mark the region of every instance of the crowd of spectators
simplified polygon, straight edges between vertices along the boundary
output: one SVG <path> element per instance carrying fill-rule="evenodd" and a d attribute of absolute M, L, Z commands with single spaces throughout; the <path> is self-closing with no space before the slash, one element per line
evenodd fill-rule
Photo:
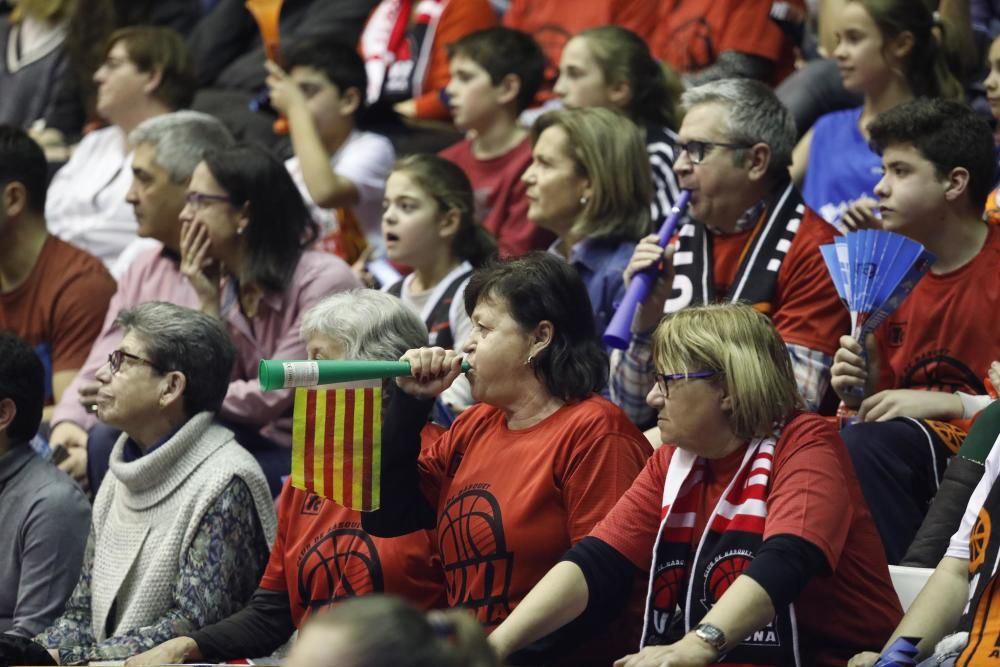
<path fill-rule="evenodd" d="M 1000 536 L 991 535 L 1000 506 L 1000 223 L 1000 4 L 972 0 L 283 0 L 278 51 L 269 50 L 243 0 L 6 0 L 0 7 L 0 580 L 0 664 L 78 664 L 119 660 L 129 667 L 266 657 L 290 665 L 806 665 L 870 667 L 894 641 L 911 641 L 926 664 L 985 664 L 1000 643 Z M 381 381 L 380 507 L 364 512 L 291 485 L 294 390 L 265 391 L 258 378 L 259 360 L 406 360 L 412 375 Z M 929 252 L 928 271 L 873 333 L 862 339 L 830 276 L 820 247 L 859 230 L 885 230 L 919 243 Z M 650 288 L 634 313 L 624 350 L 600 338 L 640 272 Z M 909 609 L 899 602 L 890 571 L 901 563 L 934 571 Z M 680 220 L 665 246 L 657 231 L 670 216 Z"/>

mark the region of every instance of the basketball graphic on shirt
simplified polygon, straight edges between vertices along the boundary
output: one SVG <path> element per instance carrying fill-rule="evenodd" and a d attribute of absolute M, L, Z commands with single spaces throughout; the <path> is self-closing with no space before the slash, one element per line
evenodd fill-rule
<path fill-rule="evenodd" d="M 970 535 L 970 550 L 969 569 L 970 575 L 975 574 L 982 565 L 984 563 L 991 533 L 991 518 L 989 513 L 985 508 L 981 508 L 979 512 L 977 520 Z"/>
<path fill-rule="evenodd" d="M 371 537 L 358 527 L 338 527 L 329 532 L 305 551 L 300 559 L 297 581 L 299 597 L 302 605 L 314 611 L 346 598 L 384 591 L 384 580 L 382 567 L 376 547 Z"/>
<path fill-rule="evenodd" d="M 917 387 L 950 393 L 957 391 L 966 391 L 968 386 L 977 394 L 985 394 L 986 390 L 982 377 L 958 359 L 947 354 L 947 350 L 936 350 L 918 357 L 915 361 L 905 368 L 897 386 L 906 387 Z"/>
<path fill-rule="evenodd" d="M 482 488 L 470 488 L 449 499 L 440 516 L 438 524 L 438 538 L 450 600 L 454 605 L 466 607 L 478 615 L 485 625 L 498 625 L 510 613 L 509 594 L 514 556 L 507 548 L 499 503 L 493 494 Z"/>
<path fill-rule="evenodd" d="M 732 584 L 743 572 L 749 565 L 752 560 L 752 556 L 749 552 L 739 551 L 732 551 L 722 554 L 712 561 L 708 567 L 705 579 L 705 587 L 703 602 L 710 609 L 725 593 Z"/>

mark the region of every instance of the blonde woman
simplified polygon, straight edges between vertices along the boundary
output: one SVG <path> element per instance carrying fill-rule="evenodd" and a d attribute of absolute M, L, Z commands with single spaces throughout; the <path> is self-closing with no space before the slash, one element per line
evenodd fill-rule
<path fill-rule="evenodd" d="M 636 574 L 651 573 L 640 651 L 614 663 L 626 667 L 646 665 L 706 665 L 717 661 L 749 664 L 843 665 L 857 646 L 881 646 L 901 614 L 875 527 L 866 507 L 844 447 L 835 430 L 821 417 L 803 411 L 786 348 L 769 319 L 745 304 L 689 307 L 661 323 L 653 336 L 656 382 L 646 399 L 658 412 L 658 424 L 663 444 L 609 514 L 543 578 L 489 639 L 502 656 L 568 623 L 600 623 L 621 612 Z"/>
<path fill-rule="evenodd" d="M 522 178 L 527 185 L 528 219 L 558 236 L 549 250 L 569 261 L 576 268 L 586 287 L 591 302 L 597 332 L 603 332 L 624 292 L 622 274 L 638 241 L 651 232 L 650 206 L 652 197 L 652 181 L 645 148 L 639 128 L 624 116 L 603 107 L 550 112 L 541 116 L 532 128 L 532 162 Z"/>

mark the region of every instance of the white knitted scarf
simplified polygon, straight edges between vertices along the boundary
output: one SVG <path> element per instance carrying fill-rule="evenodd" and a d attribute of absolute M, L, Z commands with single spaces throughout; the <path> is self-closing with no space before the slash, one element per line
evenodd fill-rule
<path fill-rule="evenodd" d="M 92 575 L 92 627 L 97 642 L 106 639 L 107 620 L 112 606 L 116 602 L 115 633 L 153 624 L 171 608 L 180 565 L 198 530 L 203 516 L 235 477 L 242 479 L 251 492 L 268 544 L 272 544 L 276 531 L 275 511 L 264 474 L 253 457 L 236 442 L 232 431 L 213 423 L 213 413 L 203 412 L 191 418 L 167 442 L 138 460 L 126 463 L 122 457 L 127 435 L 123 434 L 111 453 L 110 470 L 95 499 L 93 514 L 94 561 Z"/>

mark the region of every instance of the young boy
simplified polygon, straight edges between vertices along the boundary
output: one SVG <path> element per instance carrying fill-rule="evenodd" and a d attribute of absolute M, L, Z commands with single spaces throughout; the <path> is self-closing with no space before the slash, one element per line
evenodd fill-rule
<path fill-rule="evenodd" d="M 440 155 L 458 164 L 467 174 L 475 191 L 478 216 L 482 224 L 497 240 L 501 256 L 518 256 L 531 250 L 547 248 L 555 238 L 550 233 L 537 227 L 527 219 L 526 185 L 519 180 L 531 161 L 531 149 L 528 132 L 516 122 L 519 114 L 532 103 L 543 78 L 545 58 L 537 43 L 526 33 L 507 28 L 493 28 L 469 34 L 448 46 L 451 77 L 446 90 L 454 124 L 468 133 L 467 138 L 442 151 Z"/>
<path fill-rule="evenodd" d="M 970 396 L 987 394 L 983 381 L 992 361 L 1000 357 L 1000 286 L 995 275 L 1000 262 L 1000 230 L 982 221 L 983 206 L 993 184 L 996 166 L 992 137 L 988 124 L 963 104 L 939 99 L 920 99 L 879 115 L 869 127 L 872 143 L 882 156 L 884 175 L 874 190 L 880 200 L 881 226 L 922 243 L 937 259 L 897 311 L 866 342 L 867 364 L 858 341 L 843 336 L 832 369 L 832 385 L 848 407 L 857 408 L 859 422 L 843 430 L 863 490 L 882 537 L 891 564 L 899 562 L 913 538 L 947 464 L 964 438 L 964 431 L 947 421 L 971 417 L 975 409 Z M 864 389 L 864 400 L 848 393 L 855 386 Z"/>
<path fill-rule="evenodd" d="M 366 243 L 376 258 L 382 255 L 381 210 L 385 182 L 395 160 L 394 148 L 386 137 L 357 129 L 357 119 L 363 104 L 367 81 L 364 65 L 355 48 L 329 40 L 313 39 L 292 44 L 282 55 L 287 72 L 268 62 L 272 105 L 287 117 L 295 156 L 286 162 L 286 167 L 297 184 L 321 233 L 321 246 L 351 262 L 357 260 Z"/>

